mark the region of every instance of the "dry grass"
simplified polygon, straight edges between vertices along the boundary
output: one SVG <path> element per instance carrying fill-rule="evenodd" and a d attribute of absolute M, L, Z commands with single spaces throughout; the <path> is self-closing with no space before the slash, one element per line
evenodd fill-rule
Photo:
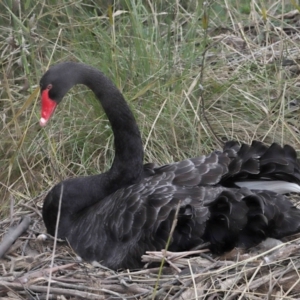
<path fill-rule="evenodd" d="M 159 274 L 159 269 L 116 272 L 78 262 L 70 247 L 58 243 L 54 258 L 55 265 L 51 267 L 53 240 L 39 241 L 35 238 L 44 230 L 40 212 L 43 199 L 48 189 L 64 178 L 101 172 L 109 167 L 113 157 L 112 134 L 107 120 L 90 95 L 76 88 L 74 98 L 86 98 L 83 102 L 65 100 L 50 127 L 45 130 L 39 129 L 36 86 L 49 61 L 77 60 L 97 66 L 115 81 L 130 103 L 142 132 L 145 148 L 145 162 L 155 161 L 161 164 L 206 153 L 219 146 L 219 142 L 212 133 L 211 128 L 219 139 L 235 139 L 246 142 L 258 139 L 267 142 L 289 143 L 299 152 L 299 49 L 299 3 L 294 0 L 294 10 L 285 11 L 293 6 L 284 1 L 265 1 L 265 7 L 253 0 L 246 15 L 240 14 L 241 6 L 234 1 L 225 1 L 220 4 L 213 3 L 204 9 L 194 3 L 195 7 L 168 3 L 162 8 L 138 4 L 129 10 L 124 4 L 117 7 L 113 19 L 86 9 L 82 4 L 70 4 L 66 2 L 51 5 L 38 2 L 34 8 L 8 6 L 4 8 L 0 48 L 2 69 L 0 97 L 1 113 L 0 175 L 1 207 L 0 235 L 4 236 L 12 225 L 16 225 L 24 215 L 31 215 L 32 222 L 28 230 L 15 243 L 0 262 L 0 299 L 7 299 L 121 299 L 166 299 L 300 299 L 299 250 L 299 236 L 288 239 L 273 252 L 255 249 L 251 252 L 233 252 L 223 257 L 214 257 L 205 252 L 192 256 L 169 254 L 166 258 L 170 266 L 164 267 L 155 292 L 154 288 Z M 210 127 L 200 113 L 202 97 Z M 160 260 L 163 253 L 153 253 L 144 259 Z M 203 16 L 205 9 L 210 18 L 208 23 Z"/>

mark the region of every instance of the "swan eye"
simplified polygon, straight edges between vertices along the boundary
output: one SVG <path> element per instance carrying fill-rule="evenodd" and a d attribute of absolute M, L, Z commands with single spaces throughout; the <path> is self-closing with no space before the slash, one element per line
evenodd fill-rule
<path fill-rule="evenodd" d="M 47 84 L 49 85 L 45 88 L 48 90 L 51 90 L 52 86 L 52 84 Z"/>

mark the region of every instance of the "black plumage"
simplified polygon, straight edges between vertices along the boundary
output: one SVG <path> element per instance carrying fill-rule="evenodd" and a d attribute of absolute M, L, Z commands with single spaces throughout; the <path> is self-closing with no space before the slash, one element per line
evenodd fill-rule
<path fill-rule="evenodd" d="M 86 85 L 94 91 L 105 111 L 111 124 L 115 139 L 115 158 L 110 170 L 102 174 L 65 180 L 54 187 L 45 198 L 43 209 L 43 218 L 48 232 L 54 236 L 60 196 L 62 192 L 61 210 L 57 237 L 66 239 L 75 251 L 84 259 L 88 261 L 96 260 L 113 269 L 124 268 L 137 268 L 142 266 L 141 257 L 147 250 L 159 250 L 165 248 L 177 208 L 179 208 L 177 225 L 173 234 L 169 250 L 174 251 L 188 250 L 205 241 L 209 241 L 213 252 L 223 252 L 237 246 L 250 247 L 269 237 L 279 238 L 300 231 L 300 213 L 284 195 L 268 190 L 268 185 L 276 181 L 280 190 L 282 185 L 284 190 L 300 190 L 300 166 L 295 150 L 289 146 L 282 147 L 275 143 L 269 146 L 255 140 L 251 145 L 240 145 L 233 141 L 227 142 L 222 151 L 215 151 L 210 154 L 159 167 L 154 164 L 143 165 L 143 149 L 140 134 L 134 118 L 122 95 L 109 79 L 97 70 L 82 64 L 68 62 L 53 66 L 43 76 L 40 83 L 43 96 L 58 104 L 72 86 L 79 83 Z M 264 189 L 251 189 L 238 185 L 246 181 L 263 181 Z M 294 183 L 292 187 L 284 182 Z M 48 119 L 44 119 L 41 123 L 45 124 Z"/>

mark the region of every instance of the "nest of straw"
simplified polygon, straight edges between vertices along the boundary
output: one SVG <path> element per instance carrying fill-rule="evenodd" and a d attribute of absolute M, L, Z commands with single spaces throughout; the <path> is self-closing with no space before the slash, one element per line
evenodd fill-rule
<path fill-rule="evenodd" d="M 49 236 L 46 240 L 40 239 L 40 234 L 45 231 L 39 208 L 36 199 L 27 204 L 19 202 L 11 216 L 0 223 L 0 232 L 3 238 L 0 250 L 7 239 L 14 243 L 0 260 L 0 299 L 7 299 L 226 299 L 300 299 L 300 234 L 287 238 L 282 242 L 270 239 L 255 248 L 245 251 L 241 249 L 236 249 L 219 257 L 214 256 L 202 245 L 202 249 L 178 253 L 174 253 L 164 250 L 156 252 L 148 252 L 141 258 L 145 263 L 145 268 L 138 270 L 123 270 L 119 272 L 107 269 L 100 264 L 90 264 L 79 261 L 69 246 L 65 243 L 58 241 L 55 248 L 53 239 Z M 151 263 L 159 263 L 164 262 L 163 267 L 151 268 Z"/>

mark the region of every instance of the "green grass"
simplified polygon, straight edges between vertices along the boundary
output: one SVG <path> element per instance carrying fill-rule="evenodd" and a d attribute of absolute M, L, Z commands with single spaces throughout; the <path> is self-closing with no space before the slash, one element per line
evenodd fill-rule
<path fill-rule="evenodd" d="M 18 1 L 6 1 L 0 4 L 0 20 L 1 32 L 0 45 L 1 85 L 0 96 L 1 118 L 0 169 L 1 213 L 7 213 L 10 199 L 33 198 L 48 190 L 57 182 L 67 177 L 99 173 L 109 168 L 113 159 L 113 138 L 109 124 L 100 106 L 91 93 L 81 86 L 74 88 L 57 110 L 54 117 L 45 129 L 39 128 L 39 98 L 31 96 L 38 86 L 39 80 L 49 64 L 69 60 L 80 61 L 97 67 L 113 80 L 125 96 L 137 119 L 145 146 L 145 162 L 153 161 L 162 164 L 206 153 L 220 145 L 200 113 L 200 96 L 204 97 L 207 118 L 218 137 L 224 139 L 236 139 L 247 142 L 255 138 L 270 142 L 288 143 L 299 149 L 299 139 L 296 129 L 299 124 L 297 113 L 288 111 L 288 102 L 298 98 L 297 77 L 291 75 L 289 68 L 281 66 L 282 59 L 296 59 L 300 44 L 293 37 L 273 28 L 288 28 L 290 20 L 273 17 L 299 7 L 299 1 L 290 2 L 284 1 L 258 1 L 254 2 L 233 0 L 205 2 L 210 4 L 204 7 L 202 1 L 151 1 L 125 0 L 116 2 L 114 7 L 108 6 L 105 1 L 22 1 L 18 7 L 13 5 Z M 267 18 L 263 22 L 262 13 L 267 10 Z M 244 26 L 254 25 L 250 31 Z M 201 78 L 203 60 L 204 74 Z M 209 50 L 203 55 L 206 46 Z M 25 103 L 29 104 L 23 109 Z"/>

